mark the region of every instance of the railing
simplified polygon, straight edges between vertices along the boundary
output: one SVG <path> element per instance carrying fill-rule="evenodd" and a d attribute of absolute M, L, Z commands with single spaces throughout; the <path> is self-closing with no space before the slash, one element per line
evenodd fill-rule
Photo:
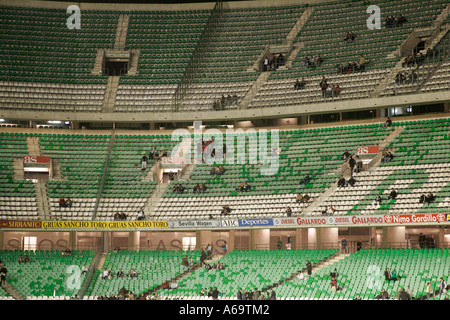
<path fill-rule="evenodd" d="M 213 38 L 219 21 L 223 13 L 223 0 L 217 0 L 215 5 L 198 41 L 196 46 L 182 77 L 176 89 L 172 99 L 172 111 L 179 111 L 180 105 L 182 101 L 188 92 L 191 84 L 195 79 L 197 75 L 199 65 Z"/>
<path fill-rule="evenodd" d="M 108 151 L 106 157 L 101 179 L 97 197 L 96 200 L 95 206 L 94 206 L 92 219 L 95 220 L 97 214 L 98 206 L 99 206 L 105 181 L 106 175 L 108 169 L 108 165 L 114 141 L 114 128 L 111 133 L 111 136 L 109 144 Z"/>

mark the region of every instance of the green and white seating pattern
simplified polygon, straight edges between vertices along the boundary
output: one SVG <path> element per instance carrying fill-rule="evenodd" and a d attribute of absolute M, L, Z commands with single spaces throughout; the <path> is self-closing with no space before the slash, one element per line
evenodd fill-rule
<path fill-rule="evenodd" d="M 3 250 L 0 254 L 1 260 L 8 270 L 7 281 L 23 296 L 28 298 L 42 296 L 50 297 L 54 295 L 59 296 L 73 296 L 77 294 L 87 275 L 81 273 L 81 269 L 85 264 L 88 269 L 93 259 L 94 252 L 90 250 L 74 250 L 71 255 L 64 255 L 62 251 L 36 250 L 38 251 L 24 250 Z M 27 254 L 30 259 L 30 263 L 17 263 L 21 254 L 24 258 Z"/>
<path fill-rule="evenodd" d="M 278 287 L 277 293 L 280 297 L 298 299 L 354 299 L 359 293 L 362 299 L 373 299 L 380 294 L 383 288 L 387 291 L 391 299 L 396 299 L 399 288 L 405 289 L 409 286 L 413 293 L 413 298 L 420 298 L 426 296 L 425 292 L 427 283 L 431 283 L 433 289 L 438 290 L 440 276 L 448 281 L 448 265 L 450 257 L 448 249 L 365 249 L 348 256 L 342 260 L 331 264 L 316 272 L 304 280 L 292 280 Z M 395 268 L 400 277 L 398 281 L 385 281 L 384 272 L 387 267 L 391 271 Z M 338 273 L 337 282 L 341 290 L 333 291 L 330 284 L 331 279 L 330 273 L 336 269 Z M 443 299 L 445 295 L 437 296 L 432 299 Z"/>
<path fill-rule="evenodd" d="M 108 251 L 104 265 L 104 269 L 110 270 L 112 275 L 112 279 L 101 279 L 102 271 L 97 270 L 86 294 L 89 296 L 108 295 L 117 295 L 120 289 L 124 288 L 127 290 L 132 291 L 135 295 L 144 293 L 154 289 L 166 281 L 169 281 L 184 272 L 185 270 L 181 263 L 183 256 L 187 255 L 189 260 L 191 257 L 194 263 L 199 263 L 200 251 L 185 251 L 165 250 L 161 251 L 141 250 L 140 251 L 130 250 L 126 251 L 121 250 L 117 251 Z M 121 269 L 126 276 L 133 268 L 137 273 L 137 277 L 132 279 L 127 277 L 117 278 L 116 274 Z"/>

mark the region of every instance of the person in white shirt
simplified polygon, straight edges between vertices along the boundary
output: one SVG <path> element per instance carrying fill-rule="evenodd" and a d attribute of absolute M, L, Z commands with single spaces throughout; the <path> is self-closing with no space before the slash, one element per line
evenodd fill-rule
<path fill-rule="evenodd" d="M 137 220 L 144 220 L 145 218 L 144 211 L 141 209 L 138 211 Z"/>
<path fill-rule="evenodd" d="M 88 271 L 88 267 L 87 269 L 86 265 L 83 265 L 82 270 L 82 274 L 86 274 Z"/>
<path fill-rule="evenodd" d="M 105 268 L 102 275 L 102 279 L 108 279 L 109 273 L 107 269 Z"/>

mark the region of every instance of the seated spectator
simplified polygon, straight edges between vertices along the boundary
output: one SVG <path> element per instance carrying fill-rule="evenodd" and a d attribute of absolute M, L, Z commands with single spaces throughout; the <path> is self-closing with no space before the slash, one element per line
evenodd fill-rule
<path fill-rule="evenodd" d="M 360 58 L 357 64 L 357 69 L 360 71 L 365 71 L 367 61 L 366 63 L 366 61 L 365 57 L 362 55 L 360 55 Z"/>
<path fill-rule="evenodd" d="M 123 278 L 124 276 L 124 274 L 122 270 L 120 268 L 119 270 L 116 274 L 117 278 Z"/>
<path fill-rule="evenodd" d="M 387 118 L 384 124 L 382 125 L 385 127 L 390 127 L 392 125 L 392 121 L 389 116 L 388 118 L 387 116 Z"/>
<path fill-rule="evenodd" d="M 429 204 L 435 200 L 435 196 L 431 193 L 428 193 L 425 197 L 424 203 L 425 203 Z"/>
<path fill-rule="evenodd" d="M 395 268 L 393 268 L 391 272 L 391 280 L 395 282 L 396 281 L 398 280 L 398 276 L 397 272 Z"/>
<path fill-rule="evenodd" d="M 308 194 L 304 194 L 306 195 L 303 195 L 302 201 L 303 203 L 307 203 L 310 199 L 310 196 Z"/>
<path fill-rule="evenodd" d="M 119 212 L 116 212 L 113 217 L 115 221 L 116 219 L 116 221 L 119 220 L 120 220 Z"/>
<path fill-rule="evenodd" d="M 138 211 L 137 220 L 145 220 L 145 217 L 143 209 L 141 209 Z"/>
<path fill-rule="evenodd" d="M 218 168 L 215 166 L 213 166 L 210 171 L 210 174 L 214 176 L 215 175 L 218 173 Z"/>
<path fill-rule="evenodd" d="M 88 271 L 88 269 L 86 265 L 83 265 L 81 273 L 84 274 L 86 274 Z"/>
<path fill-rule="evenodd" d="M 131 269 L 129 273 L 129 277 L 132 278 L 138 277 L 137 276 L 137 272 L 133 269 Z"/>
<path fill-rule="evenodd" d="M 327 215 L 327 211 L 328 207 L 325 207 L 322 211 L 322 213 L 321 211 L 322 215 Z"/>
<path fill-rule="evenodd" d="M 168 284 L 167 280 L 162 284 L 162 288 L 165 289 L 169 289 L 169 282 Z"/>
<path fill-rule="evenodd" d="M 23 255 L 20 255 L 18 261 L 19 264 L 24 263 L 24 260 Z"/>
<path fill-rule="evenodd" d="M 206 190 L 206 185 L 203 183 L 202 182 L 199 189 L 199 193 L 204 193 Z"/>
<path fill-rule="evenodd" d="M 67 198 L 66 202 L 65 200 L 66 207 L 67 207 L 71 208 L 72 204 L 72 200 L 69 198 Z"/>
<path fill-rule="evenodd" d="M 396 199 L 397 195 L 397 193 L 395 189 L 392 189 L 390 194 L 389 197 L 391 199 Z"/>
<path fill-rule="evenodd" d="M 288 206 L 285 211 L 287 216 L 287 217 L 291 217 L 292 213 L 292 209 Z"/>
<path fill-rule="evenodd" d="M 29 263 L 30 261 L 30 259 L 28 255 L 25 255 L 24 259 L 24 263 Z"/>
<path fill-rule="evenodd" d="M 424 194 L 422 194 L 419 199 L 419 203 L 425 203 L 426 195 Z"/>
<path fill-rule="evenodd" d="M 119 220 L 126 220 L 127 219 L 127 215 L 123 212 L 122 212 L 120 213 L 119 214 Z"/>
<path fill-rule="evenodd" d="M 325 211 L 324 215 L 329 216 L 334 214 L 335 212 L 335 208 L 334 210 L 333 205 L 332 207 L 331 205 L 327 207 Z"/>
<path fill-rule="evenodd" d="M 359 156 L 356 156 L 356 172 L 358 173 L 362 171 L 363 165 L 362 161 Z"/>
<path fill-rule="evenodd" d="M 242 182 L 238 188 L 236 188 L 236 191 L 243 192 L 247 192 L 251 190 L 251 186 L 246 182 Z"/>
<path fill-rule="evenodd" d="M 64 207 L 66 207 L 66 202 L 64 198 L 65 197 L 61 197 L 59 200 L 59 208 Z"/>
<path fill-rule="evenodd" d="M 352 188 L 356 182 L 357 181 L 353 178 L 355 177 L 351 177 L 348 181 L 348 186 L 349 184 Z"/>
<path fill-rule="evenodd" d="M 309 57 L 305 56 L 304 61 L 304 67 L 309 68 L 309 67 L 311 63 Z"/>
<path fill-rule="evenodd" d="M 223 206 L 222 210 L 220 214 L 221 215 L 228 215 L 231 211 L 232 210 L 228 207 L 230 206 Z"/>
<path fill-rule="evenodd" d="M 330 98 L 333 97 L 333 88 L 332 86 L 328 86 L 325 90 L 325 96 L 326 98 Z"/>
<path fill-rule="evenodd" d="M 328 85 L 327 81 L 324 76 L 323 77 L 319 84 L 322 91 L 322 95 L 325 99 L 326 95 L 326 91 L 328 87 Z"/>
<path fill-rule="evenodd" d="M 333 291 L 337 291 L 338 290 L 337 281 L 334 277 L 331 279 L 331 288 Z"/>
<path fill-rule="evenodd" d="M 225 171 L 225 167 L 222 165 L 221 164 L 217 170 L 218 174 L 223 174 Z"/>
<path fill-rule="evenodd" d="M 398 84 L 401 84 L 405 82 L 406 78 L 406 77 L 403 72 L 399 71 L 401 72 L 398 72 L 395 78 L 395 82 Z"/>
<path fill-rule="evenodd" d="M 382 202 L 382 199 L 380 195 L 377 195 L 377 196 L 375 200 L 380 206 Z"/>
<path fill-rule="evenodd" d="M 105 268 L 101 276 L 102 279 L 104 280 L 108 279 L 109 275 L 109 273 L 107 269 Z"/>
<path fill-rule="evenodd" d="M 296 203 L 300 204 L 298 203 L 302 203 L 304 202 L 303 199 L 303 195 L 299 193 L 297 196 L 296 201 Z"/>
<path fill-rule="evenodd" d="M 342 176 L 341 176 L 338 181 L 337 186 L 340 187 L 345 187 L 346 185 L 346 181 L 344 177 Z"/>
<path fill-rule="evenodd" d="M 339 97 L 341 90 L 340 86 L 337 84 L 338 85 L 333 85 L 332 91 L 333 91 L 332 93 L 333 97 Z"/>
<path fill-rule="evenodd" d="M 303 83 L 298 79 L 297 79 L 294 84 L 294 89 L 297 90 L 299 89 L 303 89 L 304 85 L 304 83 Z"/>
<path fill-rule="evenodd" d="M 309 184 L 311 180 L 308 174 L 301 180 L 300 184 L 304 184 L 305 185 Z"/>
<path fill-rule="evenodd" d="M 194 193 L 198 193 L 199 195 L 200 191 L 200 185 L 198 183 L 194 186 L 193 191 Z"/>

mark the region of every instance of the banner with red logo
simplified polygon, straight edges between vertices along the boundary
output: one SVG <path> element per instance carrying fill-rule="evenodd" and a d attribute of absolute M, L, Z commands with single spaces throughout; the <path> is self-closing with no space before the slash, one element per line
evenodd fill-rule
<path fill-rule="evenodd" d="M 370 154 L 375 154 L 379 153 L 380 149 L 380 147 L 378 146 L 366 146 L 364 147 L 357 147 L 357 155 Z"/>
<path fill-rule="evenodd" d="M 42 156 L 24 156 L 24 161 L 23 159 L 24 164 L 49 164 L 50 162 L 50 157 Z"/>

